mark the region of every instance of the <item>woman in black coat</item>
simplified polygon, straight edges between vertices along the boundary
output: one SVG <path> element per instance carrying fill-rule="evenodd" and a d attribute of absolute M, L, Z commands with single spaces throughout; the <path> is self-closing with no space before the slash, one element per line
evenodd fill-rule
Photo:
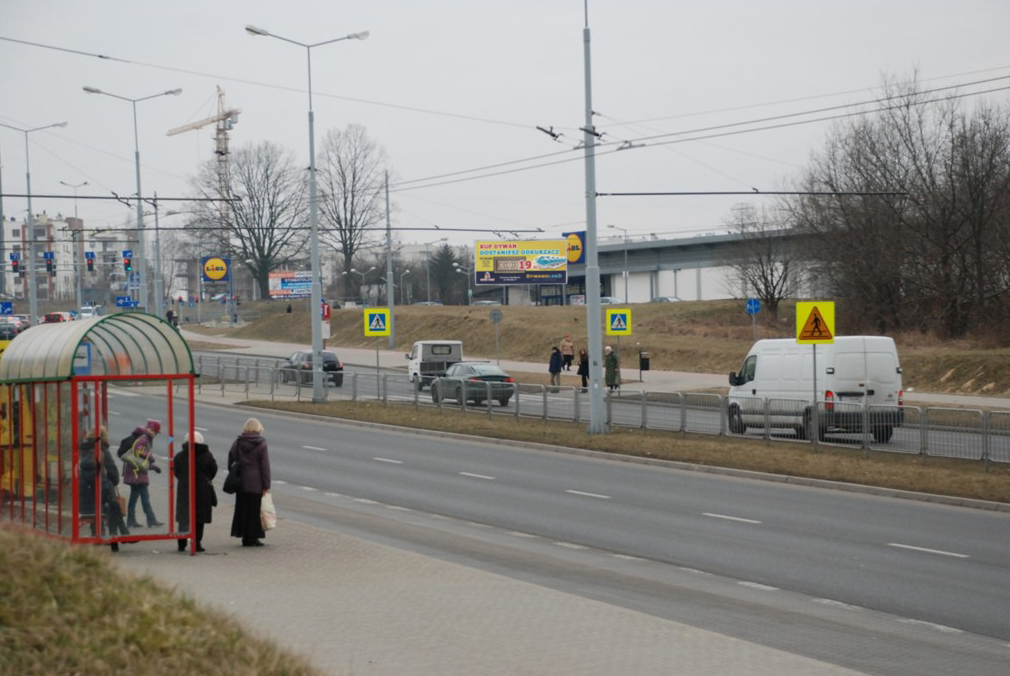
<path fill-rule="evenodd" d="M 263 435 L 263 425 L 256 418 L 251 418 L 246 421 L 243 430 L 231 447 L 228 457 L 228 469 L 236 462 L 241 463 L 242 487 L 236 494 L 236 504 L 231 529 L 231 536 L 241 538 L 243 546 L 251 547 L 264 546 L 260 539 L 266 536 L 260 518 L 262 497 L 269 492 L 271 483 L 270 466 L 267 443 Z"/>
<path fill-rule="evenodd" d="M 200 433 L 195 431 L 193 449 L 196 488 L 195 497 L 195 546 L 198 553 L 206 550 L 201 545 L 205 524 L 212 522 L 212 510 L 217 504 L 217 498 L 212 482 L 218 470 L 217 463 Z M 174 457 L 173 472 L 177 482 L 176 511 L 176 519 L 180 533 L 188 533 L 190 520 L 189 486 L 190 440 L 187 434 L 180 453 Z M 185 551 L 187 538 L 178 538 L 178 551 Z"/>
<path fill-rule="evenodd" d="M 93 514 L 95 510 L 96 490 L 99 482 L 95 478 L 100 476 L 101 511 L 108 516 L 110 536 L 130 534 L 117 498 L 116 488 L 120 481 L 120 475 L 116 463 L 109 450 L 109 440 L 107 428 L 102 426 L 97 437 L 93 435 L 81 442 L 79 482 L 79 512 L 83 514 Z M 112 551 L 118 551 L 118 543 L 111 543 Z M 100 460 L 96 458 L 96 446 L 99 447 Z"/>

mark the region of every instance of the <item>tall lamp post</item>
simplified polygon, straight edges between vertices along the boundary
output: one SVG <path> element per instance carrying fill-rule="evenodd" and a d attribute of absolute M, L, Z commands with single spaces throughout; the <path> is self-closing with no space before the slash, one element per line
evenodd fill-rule
<path fill-rule="evenodd" d="M 400 282 L 401 296 L 401 305 L 406 305 L 405 290 L 403 278 L 410 273 L 409 268 L 403 272 L 400 276 L 401 284 Z"/>
<path fill-rule="evenodd" d="M 309 184 L 311 260 L 311 297 L 310 308 L 313 358 L 313 403 L 320 403 L 324 402 L 324 385 L 322 375 L 322 320 L 320 311 L 322 300 L 322 292 L 320 278 L 320 259 L 318 229 L 317 189 L 314 144 L 314 115 L 312 105 L 312 85 L 311 48 L 350 39 L 365 40 L 369 35 L 369 31 L 364 31 L 317 43 L 308 44 L 285 38 L 262 29 L 249 25 L 244 29 L 251 35 L 272 37 L 305 48 L 307 60 L 308 86 L 308 114 L 310 169 Z"/>
<path fill-rule="evenodd" d="M 613 229 L 621 230 L 623 232 L 624 252 L 624 263 L 623 267 L 624 287 L 624 303 L 630 302 L 628 298 L 628 279 L 629 275 L 628 264 L 628 230 L 624 228 L 611 224 L 606 227 Z"/>
<path fill-rule="evenodd" d="M 472 274 L 470 269 L 460 265 L 458 262 L 454 262 L 453 265 L 457 272 L 467 275 L 467 306 L 472 302 L 472 293 L 471 288 Z"/>
<path fill-rule="evenodd" d="M 140 162 L 139 141 L 136 103 L 168 95 L 178 96 L 182 90 L 178 88 L 139 98 L 130 98 L 111 93 L 92 87 L 84 86 L 83 90 L 90 94 L 101 94 L 132 103 L 135 145 L 135 167 L 137 190 L 137 205 L 136 209 L 137 233 L 137 243 L 139 262 L 139 304 L 146 312 L 151 312 L 148 302 L 147 285 L 147 272 L 144 231 Z M 153 314 L 159 314 L 157 307 Z"/>
<path fill-rule="evenodd" d="M 430 305 L 431 300 L 430 287 L 430 253 L 429 248 L 431 244 L 448 241 L 448 237 L 444 237 L 424 244 L 425 250 L 426 279 L 427 291 L 427 301 Z"/>
<path fill-rule="evenodd" d="M 365 285 L 365 276 L 376 269 L 374 265 L 367 270 L 363 272 L 358 271 L 353 268 L 341 274 L 346 274 L 350 273 L 358 275 L 361 277 L 361 282 L 359 288 L 359 292 L 363 293 L 363 300 L 367 301 L 367 295 L 362 290 Z"/>
<path fill-rule="evenodd" d="M 0 123 L 0 126 L 23 133 L 25 137 L 26 185 L 27 204 L 28 248 L 27 270 L 29 282 L 29 299 L 30 323 L 35 324 L 38 320 L 37 280 L 35 278 L 35 239 L 33 213 L 31 199 L 31 182 L 28 134 L 32 132 L 55 127 L 65 127 L 68 123 L 64 122 L 26 129 Z"/>
<path fill-rule="evenodd" d="M 80 273 L 80 260 L 83 255 L 83 228 L 76 230 L 71 229 L 74 247 L 73 256 L 74 260 L 73 265 L 73 270 L 76 281 L 77 312 L 80 314 L 82 307 L 82 276 Z M 87 181 L 77 184 L 68 183 L 61 180 L 60 183 L 74 190 L 74 205 L 75 209 L 74 216 L 75 220 L 79 220 L 78 213 L 78 207 L 77 190 L 81 187 L 89 185 Z"/>

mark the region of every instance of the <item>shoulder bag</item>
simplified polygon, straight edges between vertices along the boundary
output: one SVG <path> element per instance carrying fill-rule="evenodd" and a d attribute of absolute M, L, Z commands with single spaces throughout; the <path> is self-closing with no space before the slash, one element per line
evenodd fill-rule
<path fill-rule="evenodd" d="M 229 468 L 228 474 L 224 482 L 223 491 L 228 494 L 234 494 L 238 492 L 242 489 L 242 473 L 241 462 L 238 458 Z"/>

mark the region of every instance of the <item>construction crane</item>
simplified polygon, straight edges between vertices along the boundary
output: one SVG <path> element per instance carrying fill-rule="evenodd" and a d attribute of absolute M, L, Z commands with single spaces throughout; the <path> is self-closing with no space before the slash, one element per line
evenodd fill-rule
<path fill-rule="evenodd" d="M 216 124 L 215 139 L 215 154 L 217 158 L 218 181 L 221 195 L 227 200 L 230 196 L 229 151 L 229 132 L 237 122 L 240 109 L 228 109 L 225 103 L 225 91 L 217 85 L 218 105 L 218 114 L 205 119 L 168 130 L 166 135 L 170 136 L 188 131 L 200 129 L 211 124 Z M 226 216 L 228 212 L 228 202 L 225 200 L 222 210 L 222 216 Z"/>

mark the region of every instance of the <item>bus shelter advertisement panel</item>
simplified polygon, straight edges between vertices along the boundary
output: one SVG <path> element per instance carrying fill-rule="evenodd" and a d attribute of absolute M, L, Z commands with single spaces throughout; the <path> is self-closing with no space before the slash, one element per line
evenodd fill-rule
<path fill-rule="evenodd" d="M 568 245 L 565 239 L 550 240 L 480 241 L 475 243 L 475 277 L 477 285 L 567 284 Z"/>
<path fill-rule="evenodd" d="M 270 271 L 268 275 L 269 294 L 271 299 L 283 299 L 308 298 L 311 294 L 311 271 Z"/>

